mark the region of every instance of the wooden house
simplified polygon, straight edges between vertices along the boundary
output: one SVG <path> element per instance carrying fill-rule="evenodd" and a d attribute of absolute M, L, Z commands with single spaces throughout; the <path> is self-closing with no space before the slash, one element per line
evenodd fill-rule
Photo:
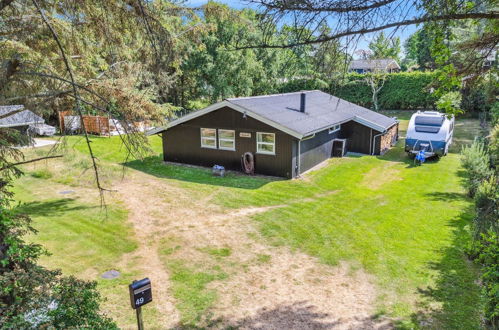
<path fill-rule="evenodd" d="M 398 122 L 394 119 L 372 111 L 320 91 L 306 91 L 302 92 L 227 99 L 203 109 L 188 114 L 164 126 L 151 130 L 148 134 L 162 134 L 164 161 L 170 161 L 205 166 L 221 165 L 228 169 L 241 170 L 241 156 L 248 151 L 253 154 L 255 173 L 292 178 L 297 176 L 333 156 L 342 156 L 346 151 L 375 155 L 383 154 L 396 141 L 398 133 Z"/>

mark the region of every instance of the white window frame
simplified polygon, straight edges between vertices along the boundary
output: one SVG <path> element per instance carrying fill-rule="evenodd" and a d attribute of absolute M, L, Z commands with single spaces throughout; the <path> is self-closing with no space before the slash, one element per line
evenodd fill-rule
<path fill-rule="evenodd" d="M 200 140 L 201 146 L 202 148 L 217 149 L 217 129 L 213 128 L 200 128 Z M 215 133 L 215 137 L 203 137 L 203 130 L 213 130 Z M 211 140 L 215 142 L 215 145 L 213 146 L 204 144 L 203 141 L 203 139 Z"/>
<path fill-rule="evenodd" d="M 337 124 L 339 125 L 335 125 L 329 128 L 328 132 L 330 133 L 328 134 L 332 134 L 340 130 L 341 128 L 341 124 Z"/>
<path fill-rule="evenodd" d="M 235 140 L 236 135 L 235 130 L 223 129 L 218 129 L 218 146 L 220 150 L 224 150 L 235 151 L 236 149 L 236 138 Z M 222 138 L 221 136 L 221 132 L 223 131 L 228 132 L 232 132 L 233 134 L 233 139 Z M 221 141 L 225 141 L 225 142 L 229 141 L 233 143 L 233 148 L 222 147 Z"/>
<path fill-rule="evenodd" d="M 261 132 L 257 132 L 256 135 L 256 153 L 259 154 L 275 155 L 276 141 L 275 133 Z M 261 136 L 261 134 L 269 134 L 273 136 L 273 143 L 269 142 L 259 142 L 259 136 Z M 273 147 L 273 152 L 271 152 L 264 150 L 259 150 L 259 145 L 272 145 Z"/>

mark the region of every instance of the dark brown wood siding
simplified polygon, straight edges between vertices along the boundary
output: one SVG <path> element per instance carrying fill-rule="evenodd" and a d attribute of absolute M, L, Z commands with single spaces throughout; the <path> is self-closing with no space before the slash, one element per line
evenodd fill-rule
<path fill-rule="evenodd" d="M 300 169 L 301 173 L 306 171 L 324 161 L 328 159 L 332 156 L 332 150 L 333 140 L 339 136 L 340 131 L 335 132 L 330 135 L 328 129 L 324 130 L 324 131 L 316 133 L 314 137 L 309 139 L 304 140 L 301 142 L 300 151 L 301 155 L 300 162 Z"/>
<path fill-rule="evenodd" d="M 372 148 L 372 137 L 381 132 L 379 132 L 368 127 L 353 121 L 348 122 L 343 124 L 340 133 L 340 137 L 347 140 L 346 146 L 346 150 L 350 152 L 354 152 L 366 154 L 371 154 L 372 150 L 369 149 Z"/>
<path fill-rule="evenodd" d="M 290 178 L 294 176 L 293 161 L 293 147 L 296 142 L 295 138 L 271 126 L 249 117 L 244 118 L 243 114 L 235 110 L 225 107 L 170 128 L 163 133 L 163 144 L 164 160 L 211 167 L 216 164 L 232 170 L 241 170 L 241 157 L 246 152 L 252 152 L 255 157 L 255 172 L 259 174 L 286 177 Z M 202 148 L 200 141 L 200 128 L 228 129 L 235 130 L 236 151 Z M 266 132 L 275 134 L 275 155 L 256 154 L 256 132 Z M 240 133 L 250 133 L 251 137 L 240 137 Z"/>

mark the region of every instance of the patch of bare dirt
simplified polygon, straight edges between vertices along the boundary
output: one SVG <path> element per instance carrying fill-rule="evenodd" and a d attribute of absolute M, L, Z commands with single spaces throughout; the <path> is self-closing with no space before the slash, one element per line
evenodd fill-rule
<path fill-rule="evenodd" d="M 180 320 L 180 316 L 174 304 L 175 302 L 169 291 L 170 285 L 169 277 L 162 263 L 158 254 L 158 248 L 155 236 L 157 234 L 158 228 L 154 218 L 150 216 L 150 212 L 155 208 L 153 206 L 162 207 L 162 199 L 153 191 L 156 186 L 152 180 L 143 181 L 140 185 L 137 181 L 132 180 L 122 182 L 117 189 L 129 211 L 129 221 L 132 223 L 138 244 L 138 249 L 124 256 L 121 264 L 125 266 L 132 260 L 137 260 L 134 264 L 138 267 L 143 274 L 151 279 L 154 287 L 154 305 L 158 310 L 160 324 L 170 326 L 176 323 Z"/>
<path fill-rule="evenodd" d="M 303 253 L 294 252 L 287 248 L 270 246 L 261 238 L 250 216 L 284 206 L 254 207 L 228 211 L 210 203 L 210 196 L 197 196 L 198 200 L 193 200 L 192 193 L 166 181 L 159 180 L 144 174 L 134 174 L 116 187 L 130 212 L 129 218 L 134 227 L 140 247 L 124 258 L 123 264 L 134 258 L 142 259 L 141 270 L 154 282 L 155 296 L 155 305 L 161 316 L 160 324 L 167 328 L 176 326 L 180 318 L 170 291 L 170 283 L 167 270 L 162 262 L 158 251 L 161 239 L 172 237 L 179 246 L 169 257 L 188 261 L 193 265 L 212 264 L 214 257 L 202 251 L 207 247 L 228 247 L 231 251 L 230 256 L 216 260 L 228 275 L 227 279 L 211 282 L 208 288 L 216 290 L 219 298 L 211 310 L 214 319 L 220 320 L 217 326 L 236 326 L 245 329 L 315 329 L 319 328 L 356 329 L 381 328 L 387 325 L 371 320 L 374 310 L 376 291 L 372 278 L 360 270 L 352 272 L 347 262 L 334 267 L 321 264 L 318 260 Z"/>

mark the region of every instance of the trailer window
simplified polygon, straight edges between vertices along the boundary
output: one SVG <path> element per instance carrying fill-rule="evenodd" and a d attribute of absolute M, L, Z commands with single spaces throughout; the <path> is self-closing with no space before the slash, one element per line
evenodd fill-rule
<path fill-rule="evenodd" d="M 219 145 L 219 149 L 226 150 L 235 150 L 235 131 L 233 130 L 229 130 L 219 129 L 218 132 Z"/>
<path fill-rule="evenodd" d="M 441 127 L 444 121 L 444 117 L 442 116 L 436 117 L 438 116 L 417 116 L 415 119 L 415 125 L 433 126 L 440 127 Z"/>
<path fill-rule="evenodd" d="M 206 148 L 216 149 L 217 148 L 216 141 L 216 129 L 206 128 L 201 128 L 201 147 Z"/>
<path fill-rule="evenodd" d="M 415 126 L 415 130 L 416 132 L 433 133 L 438 133 L 440 129 L 440 127 L 430 126 L 417 125 Z"/>
<path fill-rule="evenodd" d="M 269 133 L 257 132 L 257 153 L 266 154 L 270 154 L 274 155 L 275 153 L 275 134 L 273 133 Z"/>

